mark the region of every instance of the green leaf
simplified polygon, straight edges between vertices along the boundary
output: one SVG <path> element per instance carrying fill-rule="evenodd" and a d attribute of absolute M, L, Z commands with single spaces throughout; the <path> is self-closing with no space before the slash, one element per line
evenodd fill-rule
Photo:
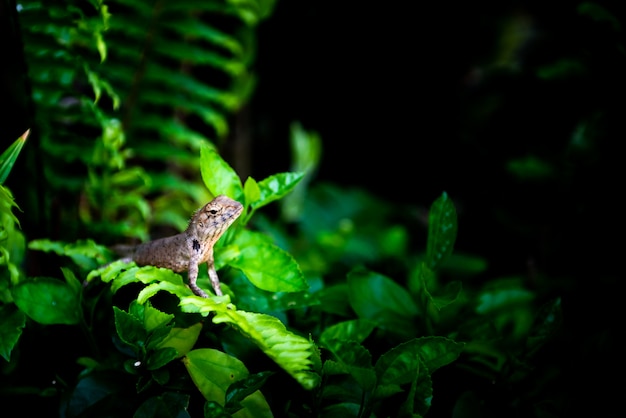
<path fill-rule="evenodd" d="M 248 177 L 244 185 L 244 191 L 246 206 L 248 206 L 255 202 L 259 200 L 261 196 L 261 192 L 258 183 L 252 177 Z"/>
<path fill-rule="evenodd" d="M 436 276 L 434 272 L 426 266 L 427 265 L 422 261 L 415 272 L 418 279 L 418 287 L 423 293 L 428 301 L 438 310 L 440 310 L 453 303 L 458 299 L 462 289 L 462 283 L 459 281 L 453 281 L 447 284 L 443 290 L 438 290 L 436 293 L 432 288 L 437 288 Z"/>
<path fill-rule="evenodd" d="M 187 328 L 180 328 L 176 327 L 172 328 L 167 336 L 158 346 L 160 348 L 170 347 L 175 349 L 177 353 L 177 358 L 187 354 L 194 346 L 199 336 L 202 329 L 202 323 L 197 323 Z"/>
<path fill-rule="evenodd" d="M 381 399 L 398 392 L 401 386 L 410 384 L 410 389 L 406 400 L 400 409 L 404 415 L 410 416 L 417 410 L 422 416 L 428 411 L 432 398 L 432 382 L 430 376 L 431 372 L 420 355 L 419 339 L 414 339 L 396 346 L 382 355 L 376 363 L 375 368 L 378 379 L 378 385 L 374 395 L 375 399 Z"/>
<path fill-rule="evenodd" d="M 12 304 L 7 304 L 0 306 L 0 354 L 8 363 L 11 358 L 11 353 L 18 341 L 21 335 L 26 322 L 26 316 Z"/>
<path fill-rule="evenodd" d="M 53 252 L 59 255 L 70 257 L 75 264 L 85 270 L 91 270 L 107 262 L 110 251 L 104 246 L 97 244 L 92 239 L 83 240 L 79 240 L 74 243 L 67 243 L 45 239 L 37 239 L 29 242 L 28 248 L 32 250 L 38 250 L 46 252 Z"/>
<path fill-rule="evenodd" d="M 263 313 L 268 313 L 279 312 L 306 307 L 314 305 L 319 305 L 317 294 L 313 294 L 308 291 L 294 292 L 271 292 L 262 290 L 252 284 L 241 271 L 239 274 L 231 274 L 228 286 L 236 296 L 236 302 L 239 309 Z"/>
<path fill-rule="evenodd" d="M 312 362 L 310 358 L 316 348 L 312 342 L 287 330 L 282 322 L 276 318 L 268 315 L 227 309 L 216 312 L 213 318 L 213 323 L 229 323 L 261 349 L 267 355 L 299 382 L 306 389 L 311 389 L 317 386 L 319 382 L 319 375 L 311 371 Z"/>
<path fill-rule="evenodd" d="M 248 371 L 243 363 L 238 359 L 220 351 L 208 348 L 191 350 L 182 360 L 189 373 L 193 382 L 200 391 L 206 400 L 218 402 L 221 406 L 225 404 L 225 395 L 229 386 L 235 382 L 248 377 Z"/>
<path fill-rule="evenodd" d="M 74 273 L 69 269 L 61 266 L 61 270 L 68 286 L 71 288 L 74 293 L 79 294 L 82 290 L 82 285 L 80 281 L 76 278 Z"/>
<path fill-rule="evenodd" d="M 300 269 L 298 264 L 290 254 L 274 244 L 267 243 L 255 245 L 249 245 L 237 239 L 235 243 L 241 247 L 239 255 L 227 263 L 231 266 L 240 269 L 253 284 L 260 289 L 272 292 L 294 292 L 307 290 L 309 286 Z"/>
<path fill-rule="evenodd" d="M 236 173 L 225 160 L 224 161 L 214 148 L 212 148 L 207 144 L 202 144 L 200 164 L 202 178 L 206 186 L 213 196 L 226 195 L 236 200 L 241 201 L 243 197 L 243 191 L 241 181 Z"/>
<path fill-rule="evenodd" d="M 426 366 L 431 373 L 443 366 L 450 364 L 458 358 L 464 347 L 464 343 L 460 343 L 444 337 L 434 336 L 427 337 L 422 337 L 414 340 L 418 349 L 418 353 L 423 360 Z"/>
<path fill-rule="evenodd" d="M 426 262 L 429 268 L 434 270 L 452 253 L 457 231 L 457 217 L 454 205 L 445 192 L 431 205 L 429 216 L 429 227 L 426 258 Z"/>
<path fill-rule="evenodd" d="M 243 407 L 241 404 L 248 396 L 261 389 L 261 388 L 269 377 L 274 374 L 274 372 L 266 371 L 250 375 L 245 378 L 231 384 L 227 389 L 225 398 L 226 402 L 225 406 L 227 407 L 229 413 L 233 414 Z"/>
<path fill-rule="evenodd" d="M 351 271 L 348 275 L 348 293 L 350 304 L 360 318 L 369 320 L 386 329 L 409 336 L 414 335 L 417 331 L 415 327 L 418 310 L 417 306 L 407 291 L 389 278 L 379 274 L 360 269 Z"/>
<path fill-rule="evenodd" d="M 258 200 L 254 201 L 251 205 L 254 210 L 266 205 L 273 201 L 280 199 L 292 190 L 304 176 L 304 173 L 299 173 L 285 172 L 272 175 L 258 182 L 258 186 L 260 191 L 260 196 Z"/>
<path fill-rule="evenodd" d="M 351 320 L 337 323 L 324 329 L 320 337 L 320 344 L 325 347 L 328 341 L 334 340 L 353 341 L 360 343 L 369 336 L 375 327 L 374 323 L 368 320 L 354 319 L 356 320 Z"/>
<path fill-rule="evenodd" d="M 11 145 L 0 155 L 0 185 L 2 185 L 8 176 L 30 132 L 30 129 L 29 129 L 23 134 Z"/>
<path fill-rule="evenodd" d="M 146 368 L 149 370 L 155 370 L 162 367 L 179 356 L 175 348 L 169 347 L 164 347 L 151 352 L 147 358 L 146 363 Z"/>
<path fill-rule="evenodd" d="M 142 321 L 141 321 L 132 315 L 114 306 L 113 309 L 114 311 L 115 325 L 118 335 L 122 341 L 132 347 L 139 349 L 145 347 L 148 334 L 143 325 Z"/>
<path fill-rule="evenodd" d="M 326 342 L 326 347 L 332 354 L 341 367 L 334 367 L 332 373 L 326 366 L 328 361 L 324 364 L 324 369 L 327 374 L 341 372 L 350 374 L 364 391 L 369 391 L 373 390 L 376 383 L 376 374 L 371 363 L 371 355 L 367 349 L 354 341 L 330 340 Z"/>
<path fill-rule="evenodd" d="M 142 306 L 144 311 L 142 315 L 145 329 L 150 332 L 158 328 L 164 327 L 172 322 L 174 318 L 174 314 L 168 314 L 159 310 L 155 308 L 149 303 L 142 305 L 133 300 L 133 305 Z"/>
<path fill-rule="evenodd" d="M 80 306 L 80 297 L 71 286 L 66 283 L 56 279 L 44 277 L 39 277 L 19 284 L 12 289 L 12 296 L 19 309 L 35 321 L 44 324 L 66 324 L 71 325 L 76 324 L 80 321 L 82 313 Z"/>

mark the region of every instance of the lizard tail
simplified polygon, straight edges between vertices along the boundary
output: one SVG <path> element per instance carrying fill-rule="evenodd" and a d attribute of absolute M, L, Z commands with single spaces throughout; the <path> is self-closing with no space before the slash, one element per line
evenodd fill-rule
<path fill-rule="evenodd" d="M 136 245 L 124 244 L 117 244 L 110 247 L 110 249 L 115 253 L 120 256 L 129 257 L 135 252 L 137 246 Z"/>

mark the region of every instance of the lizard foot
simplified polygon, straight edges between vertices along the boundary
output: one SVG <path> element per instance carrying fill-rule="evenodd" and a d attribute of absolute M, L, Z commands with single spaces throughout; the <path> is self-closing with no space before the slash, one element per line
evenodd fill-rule
<path fill-rule="evenodd" d="M 204 298 L 208 298 L 209 297 L 207 293 L 205 292 L 195 284 L 190 284 L 189 286 L 193 293 L 199 296 Z"/>

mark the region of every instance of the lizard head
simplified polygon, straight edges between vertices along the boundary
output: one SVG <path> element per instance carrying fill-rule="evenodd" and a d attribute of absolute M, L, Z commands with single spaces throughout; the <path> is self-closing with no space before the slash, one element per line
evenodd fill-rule
<path fill-rule="evenodd" d="M 196 212 L 193 216 L 190 223 L 189 228 L 194 230 L 198 237 L 203 240 L 212 240 L 213 244 L 239 216 L 244 208 L 242 204 L 224 195 L 219 195 Z"/>

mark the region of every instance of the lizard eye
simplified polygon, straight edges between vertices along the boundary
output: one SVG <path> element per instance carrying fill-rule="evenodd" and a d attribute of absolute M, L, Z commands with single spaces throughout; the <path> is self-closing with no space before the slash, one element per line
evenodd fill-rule
<path fill-rule="evenodd" d="M 213 215 L 217 214 L 217 210 L 213 209 L 209 211 L 212 215 Z"/>
<path fill-rule="evenodd" d="M 202 229 L 204 225 L 203 222 L 199 222 L 199 225 Z"/>

